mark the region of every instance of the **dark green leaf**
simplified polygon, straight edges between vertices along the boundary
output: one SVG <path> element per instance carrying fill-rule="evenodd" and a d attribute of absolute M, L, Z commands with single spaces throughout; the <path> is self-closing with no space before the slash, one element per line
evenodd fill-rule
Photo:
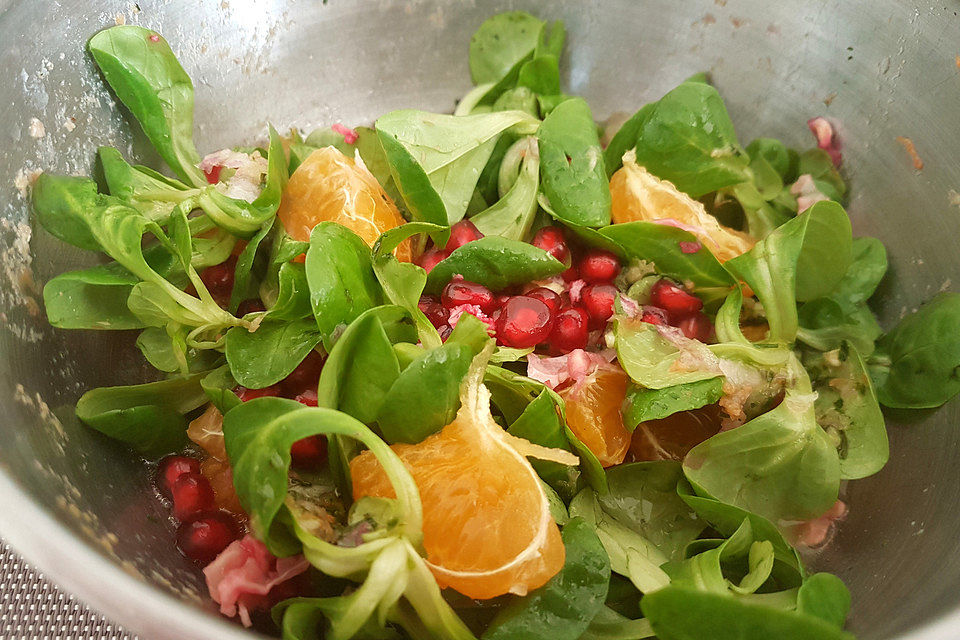
<path fill-rule="evenodd" d="M 880 340 L 878 346 L 884 356 L 880 363 L 890 370 L 876 390 L 881 404 L 896 408 L 933 408 L 945 403 L 960 392 L 960 295 L 953 293 L 941 293 L 915 312 L 903 318 L 897 326 Z"/>
<path fill-rule="evenodd" d="M 268 223 L 264 224 L 258 232 L 250 239 L 237 258 L 234 274 L 234 283 L 231 293 L 229 308 L 230 313 L 236 313 L 239 306 L 244 300 L 255 296 L 255 284 L 253 280 L 253 272 L 254 264 L 260 245 L 265 237 L 271 232 L 276 222 L 272 220 Z"/>
<path fill-rule="evenodd" d="M 832 200 L 841 202 L 846 192 L 846 186 L 830 156 L 824 149 L 810 149 L 800 154 L 799 158 L 798 175 L 810 174 L 818 190 Z"/>
<path fill-rule="evenodd" d="M 200 386 L 200 379 L 206 374 L 198 373 L 192 375 L 139 385 L 97 388 L 85 393 L 76 404 L 76 415 L 81 421 L 110 437 L 128 444 L 144 455 L 158 455 L 176 450 L 185 444 L 187 423 L 185 414 L 199 407 L 207 400 Z"/>
<path fill-rule="evenodd" d="M 224 365 L 212 371 L 202 378 L 200 383 L 209 400 L 214 404 L 221 413 L 225 413 L 242 402 L 232 390 L 238 385 L 230 373 L 229 365 Z"/>
<path fill-rule="evenodd" d="M 363 312 L 380 304 L 382 297 L 382 290 L 373 272 L 370 249 L 360 237 L 342 225 L 332 222 L 321 222 L 314 227 L 305 263 L 305 271 L 310 290 L 311 305 L 326 348 L 330 350 L 337 334 Z"/>
<path fill-rule="evenodd" d="M 545 23 L 526 12 L 515 11 L 497 14 L 486 20 L 472 36 L 470 44 L 470 69 L 473 84 L 496 83 L 509 74 L 517 64 L 532 56 L 537 46 Z"/>
<path fill-rule="evenodd" d="M 718 91 L 708 84 L 697 82 L 685 82 L 668 93 L 651 107 L 645 106 L 630 125 L 628 132 L 636 129 L 635 145 L 637 162 L 662 179 L 671 181 L 681 190 L 696 198 L 708 193 L 749 179 L 748 159 L 738 144 L 732 123 Z M 618 141 L 618 149 L 623 143 Z"/>
<path fill-rule="evenodd" d="M 683 281 L 690 280 L 698 290 L 716 290 L 703 292 L 712 297 L 723 297 L 735 284 L 735 280 L 706 247 L 701 247 L 695 254 L 684 253 L 680 247 L 680 242 L 698 242 L 695 236 L 687 231 L 671 226 L 648 222 L 638 221 L 611 225 L 600 230 L 600 234 L 618 244 L 629 258 L 653 262 L 658 272 Z"/>
<path fill-rule="evenodd" d="M 280 320 L 295 320 L 312 315 L 309 286 L 304 264 L 286 262 L 281 264 L 277 272 L 277 290 L 276 299 L 269 309 L 268 317 Z"/>
<path fill-rule="evenodd" d="M 627 394 L 623 411 L 624 425 L 632 431 L 640 422 L 664 418 L 678 412 L 699 408 L 718 401 L 722 397 L 723 378 L 713 378 L 660 389 L 649 389 L 632 385 Z"/>
<path fill-rule="evenodd" d="M 426 286 L 427 292 L 437 292 L 456 275 L 462 275 L 466 280 L 480 283 L 497 292 L 511 285 L 525 283 L 561 273 L 567 267 L 545 251 L 524 242 L 492 236 L 488 236 L 461 246 L 447 258 L 436 265 L 428 275 Z"/>
<path fill-rule="evenodd" d="M 849 591 L 842 581 L 834 575 L 826 573 L 817 573 L 807 578 L 799 589 L 797 599 L 797 608 L 798 612 L 819 618 L 842 629 L 850 610 L 851 600 Z"/>
<path fill-rule="evenodd" d="M 539 157 L 535 138 L 525 138 L 517 143 L 523 158 L 518 176 L 509 191 L 493 205 L 477 214 L 473 215 L 470 219 L 485 236 L 498 236 L 512 240 L 523 240 L 528 236 L 537 210 L 537 199 L 539 188 Z"/>
<path fill-rule="evenodd" d="M 637 140 L 643 127 L 655 109 L 657 103 L 650 103 L 645 105 L 626 121 L 620 127 L 609 143 L 604 151 L 605 169 L 609 178 L 622 166 L 622 157 L 636 146 Z"/>
<path fill-rule="evenodd" d="M 555 95 L 560 93 L 560 74 L 557 56 L 550 54 L 536 56 L 521 66 L 518 77 L 518 86 L 528 88 L 537 94 L 544 95 Z"/>
<path fill-rule="evenodd" d="M 705 592 L 687 587 L 668 586 L 644 597 L 640 605 L 661 640 L 784 640 L 853 640 L 853 636 L 816 617 L 745 602 L 730 596 Z"/>
<path fill-rule="evenodd" d="M 166 41 L 154 31 L 133 25 L 110 27 L 98 33 L 88 41 L 88 48 L 105 78 L 122 103 L 129 108 L 160 155 L 181 179 L 194 186 L 205 186 L 207 182 L 198 166 L 200 159 L 193 142 L 193 86 L 189 77 L 177 60 Z"/>
<path fill-rule="evenodd" d="M 452 422 L 460 405 L 459 398 L 460 384 L 469 367 L 475 353 L 466 345 L 448 342 L 430 351 L 403 370 L 383 400 L 377 421 L 384 438 L 391 444 L 399 442 L 417 443 Z"/>
<path fill-rule="evenodd" d="M 59 239 L 72 245 L 88 250 L 97 251 L 101 249 L 100 243 L 90 229 L 84 214 L 104 205 L 106 199 L 98 193 L 95 181 L 84 177 L 64 176 L 42 173 L 35 182 L 32 191 L 32 209 L 39 222 L 46 230 Z"/>
<path fill-rule="evenodd" d="M 560 409 L 551 393 L 545 389 L 532 401 L 527 406 L 507 430 L 511 434 L 542 446 L 567 450 L 573 450 L 567 438 Z M 579 473 L 576 468 L 549 461 L 530 459 L 531 464 L 543 480 L 565 498 L 569 499 L 576 491 L 576 483 Z"/>
<path fill-rule="evenodd" d="M 309 318 L 288 322 L 268 319 L 263 321 L 253 333 L 242 327 L 234 327 L 227 332 L 225 353 L 234 379 L 242 386 L 254 389 L 267 387 L 278 382 L 290 374 L 320 341 L 321 336 L 313 319 Z"/>
<path fill-rule="evenodd" d="M 577 640 L 603 605 L 610 577 L 610 564 L 605 551 L 593 529 L 581 519 L 572 519 L 563 529 L 562 534 L 566 555 L 564 567 L 543 586 L 523 597 L 512 601 L 502 608 L 482 636 L 482 640 L 513 640 L 519 638 L 530 640 Z"/>
<path fill-rule="evenodd" d="M 127 302 L 130 292 L 138 280 L 119 265 L 111 264 L 80 271 L 67 272 L 57 276 L 46 283 L 43 290 L 44 304 L 48 320 L 52 326 L 63 329 L 93 329 L 116 330 L 142 328 L 145 324 L 129 311 Z"/>
<path fill-rule="evenodd" d="M 886 250 L 882 242 L 876 238 L 868 237 L 859 237 L 853 239 L 851 247 L 852 255 L 852 261 L 845 275 L 831 295 L 834 299 L 851 304 L 866 302 L 873 294 L 886 273 L 888 265 Z"/>
<path fill-rule="evenodd" d="M 842 302 L 831 296 L 804 303 L 798 310 L 799 329 L 797 335 L 798 340 L 820 351 L 827 351 L 838 348 L 844 341 L 850 341 L 862 354 L 869 355 L 874 351 L 874 341 L 882 335 L 882 330 L 872 312 L 864 302 L 854 303 Z"/>
<path fill-rule="evenodd" d="M 561 219 L 592 228 L 610 224 L 610 193 L 604 165 L 603 154 L 591 112 L 586 102 L 579 98 L 563 101 L 544 120 L 537 133 L 540 155 L 540 169 L 542 176 L 542 188 L 552 208 Z"/>

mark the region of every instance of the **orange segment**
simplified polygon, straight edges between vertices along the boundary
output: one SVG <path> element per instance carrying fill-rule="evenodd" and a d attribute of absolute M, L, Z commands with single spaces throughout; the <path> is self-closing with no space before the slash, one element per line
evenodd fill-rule
<path fill-rule="evenodd" d="M 643 422 L 638 425 L 633 434 L 630 446 L 630 461 L 682 460 L 693 447 L 719 432 L 721 425 L 720 407 L 716 405 L 709 405 L 698 409 L 679 412 L 665 418 Z"/>
<path fill-rule="evenodd" d="M 233 485 L 232 470 L 227 458 L 224 441 L 223 429 L 223 415 L 213 404 L 209 404 L 204 412 L 190 423 L 187 432 L 188 438 L 201 447 L 210 456 L 201 462 L 201 473 L 209 480 L 214 491 L 217 506 L 239 515 L 244 514 Z"/>
<path fill-rule="evenodd" d="M 557 392 L 565 400 L 567 424 L 570 428 L 585 445 L 596 455 L 602 466 L 607 467 L 622 463 L 630 446 L 631 435 L 623 423 L 621 408 L 624 401 L 629 379 L 623 370 L 617 369 L 599 369 L 581 382 Z"/>
<path fill-rule="evenodd" d="M 493 421 L 489 408 L 489 392 L 480 384 L 481 368 L 464 383 L 461 395 L 462 406 L 454 422 L 417 444 L 398 444 L 391 447 L 408 467 L 419 489 L 423 507 L 423 531 L 427 562 L 440 587 L 450 587 L 471 598 L 486 599 L 509 593 L 521 595 L 544 584 L 563 567 L 565 551 L 557 526 L 552 517 L 541 483 L 524 455 L 533 455 L 572 465 L 577 459 L 566 451 L 546 449 L 507 434 Z M 354 499 L 365 496 L 396 497 L 379 461 L 368 451 L 350 461 Z"/>
<path fill-rule="evenodd" d="M 324 221 L 337 222 L 352 230 L 371 246 L 383 232 L 401 225 L 405 222 L 396 206 L 369 171 L 332 146 L 316 150 L 295 170 L 285 187 L 277 214 L 289 235 L 296 240 L 308 241 L 314 225 Z M 413 259 L 411 245 L 407 239 L 394 252 L 399 260 L 409 262 Z"/>
<path fill-rule="evenodd" d="M 613 223 L 666 220 L 689 231 L 722 262 L 742 254 L 752 248 L 756 240 L 746 233 L 729 228 L 719 223 L 717 219 L 708 213 L 702 204 L 679 190 L 669 181 L 661 180 L 636 163 L 635 154 L 629 151 L 623 158 L 623 167 L 614 173 L 610 181 Z"/>

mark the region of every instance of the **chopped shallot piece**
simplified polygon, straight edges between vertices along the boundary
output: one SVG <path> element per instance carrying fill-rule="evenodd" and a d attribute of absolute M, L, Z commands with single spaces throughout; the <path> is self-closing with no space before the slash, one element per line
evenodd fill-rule
<path fill-rule="evenodd" d="M 206 176 L 213 176 L 215 172 L 218 180 L 222 168 L 234 169 L 235 173 L 227 179 L 226 183 L 219 182 L 216 188 L 229 197 L 246 201 L 251 203 L 259 196 L 262 189 L 262 181 L 267 172 L 268 162 L 256 150 L 252 155 L 228 149 L 224 149 L 205 156 L 198 166 Z"/>
<path fill-rule="evenodd" d="M 582 290 L 587 283 L 582 279 L 573 280 L 569 285 L 569 292 L 570 300 L 573 304 L 577 304 L 580 302 Z"/>
<path fill-rule="evenodd" d="M 330 127 L 333 131 L 343 136 L 346 143 L 352 145 L 357 141 L 358 135 L 356 131 L 339 123 L 336 123 Z"/>
<path fill-rule="evenodd" d="M 839 141 L 836 137 L 833 127 L 829 121 L 822 117 L 816 117 L 807 121 L 808 126 L 817 139 L 818 148 L 825 150 L 829 154 L 834 165 L 839 167 L 842 161 L 841 148 Z"/>
<path fill-rule="evenodd" d="M 265 544 L 248 535 L 231 544 L 223 551 L 203 571 L 211 598 L 220 605 L 220 612 L 229 618 L 238 615 L 245 626 L 251 627 L 250 610 L 268 608 L 271 604 L 267 596 L 274 587 L 306 571 L 310 566 L 308 561 L 301 555 L 284 558 L 277 558 L 271 554 Z"/>
<path fill-rule="evenodd" d="M 790 188 L 790 193 L 797 198 L 798 208 L 798 214 L 813 206 L 816 202 L 828 200 L 830 199 L 819 190 L 810 174 L 802 174 Z"/>
<path fill-rule="evenodd" d="M 462 315 L 465 313 L 475 316 L 487 326 L 487 331 L 490 336 L 495 335 L 495 329 L 496 321 L 485 313 L 479 306 L 470 304 L 463 304 L 452 307 L 449 311 L 447 323 L 451 328 L 455 328 Z"/>
<path fill-rule="evenodd" d="M 555 357 L 543 357 L 532 354 L 527 354 L 527 376 L 544 384 L 553 390 L 571 381 L 575 384 L 600 368 L 613 367 L 611 363 L 617 354 L 610 349 L 599 352 L 588 352 L 582 349 L 576 349 L 567 354 Z"/>
<path fill-rule="evenodd" d="M 828 543 L 836 528 L 836 523 L 844 518 L 848 512 L 848 506 L 842 501 L 838 499 L 829 510 L 819 517 L 799 524 L 793 531 L 797 543 L 810 548 L 820 547 Z"/>

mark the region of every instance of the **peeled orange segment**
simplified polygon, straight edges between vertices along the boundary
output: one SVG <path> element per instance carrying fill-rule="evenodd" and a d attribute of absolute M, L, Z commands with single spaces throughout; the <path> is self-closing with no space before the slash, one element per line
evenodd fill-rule
<path fill-rule="evenodd" d="M 627 374 L 618 368 L 601 368 L 579 382 L 558 392 L 565 401 L 567 425 L 597 458 L 603 467 L 608 467 L 621 463 L 624 459 L 631 444 L 631 434 L 624 425 L 621 411 L 629 381 Z"/>
<path fill-rule="evenodd" d="M 677 189 L 671 182 L 658 178 L 636 163 L 635 152 L 631 151 L 624 155 L 622 168 L 615 172 L 610 181 L 613 223 L 640 221 L 654 222 L 659 221 L 688 230 L 722 262 L 749 251 L 757 241 L 749 235 L 725 226 L 707 212 L 703 204 Z"/>
<path fill-rule="evenodd" d="M 308 241 L 312 230 L 319 222 L 330 221 L 344 225 L 362 238 L 371 247 L 383 232 L 401 225 L 405 222 L 396 206 L 369 171 L 334 147 L 325 147 L 312 152 L 293 173 L 285 187 L 277 214 L 289 235 L 296 240 Z M 407 240 L 398 246 L 394 254 L 400 261 L 412 261 L 411 243 Z"/>
<path fill-rule="evenodd" d="M 681 411 L 664 418 L 641 422 L 633 432 L 630 448 L 630 461 L 683 460 L 687 453 L 694 447 L 719 432 L 721 427 L 721 414 L 719 405 L 713 404 L 698 409 Z"/>
<path fill-rule="evenodd" d="M 490 393 L 481 383 L 483 367 L 473 369 L 461 388 L 461 408 L 453 422 L 418 444 L 398 444 L 391 447 L 409 469 L 420 492 L 423 508 L 423 534 L 428 566 L 441 587 L 450 587 L 474 599 L 486 599 L 509 593 L 523 595 L 547 582 L 564 565 L 565 549 L 538 476 L 524 456 L 529 455 L 566 464 L 576 464 L 578 459 L 569 452 L 541 447 L 507 434 L 494 422 L 490 412 Z M 394 497 L 393 488 L 373 454 L 365 452 L 350 461 L 354 500 L 365 496 Z"/>

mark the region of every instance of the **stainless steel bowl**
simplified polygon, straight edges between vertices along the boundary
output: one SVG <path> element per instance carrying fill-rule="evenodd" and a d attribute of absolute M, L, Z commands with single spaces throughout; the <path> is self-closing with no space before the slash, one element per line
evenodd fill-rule
<path fill-rule="evenodd" d="M 886 242 L 893 260 L 878 310 L 887 324 L 959 277 L 955 247 L 960 229 L 960 177 L 955 153 L 960 144 L 959 5 L 875 0 L 809 0 L 778 4 L 762 0 L 673 0 L 454 1 L 138 0 L 0 0 L 0 299 L 0 403 L 0 534 L 74 594 L 146 638 L 250 638 L 246 632 L 216 616 L 194 569 L 173 551 L 173 528 L 151 494 L 149 470 L 128 452 L 76 423 L 71 406 L 84 389 L 148 375 L 129 337 L 108 333 L 54 331 L 46 324 L 37 294 L 43 282 L 65 269 L 94 262 L 92 258 L 57 241 L 31 223 L 25 195 L 17 191 L 33 169 L 88 173 L 97 144 L 115 145 L 148 164 L 158 161 L 145 140 L 111 98 L 82 49 L 89 34 L 117 22 L 139 23 L 164 32 L 197 85 L 198 147 L 207 151 L 262 137 L 267 121 L 281 127 L 368 122 L 387 110 L 409 106 L 447 112 L 470 85 L 466 62 L 468 38 L 485 16 L 516 7 L 566 21 L 570 38 L 564 66 L 569 91 L 587 96 L 599 120 L 616 111 L 632 111 L 698 70 L 709 70 L 727 102 L 743 142 L 762 135 L 809 147 L 806 118 L 823 114 L 839 122 L 853 196 L 849 207 L 856 232 L 878 236 Z M 846 579 L 855 600 L 851 626 L 863 639 L 960 637 L 960 402 L 936 412 L 890 416 L 892 460 L 878 476 L 849 485 L 850 513 L 832 546 L 814 562 Z M 925 164 L 918 172 L 895 137 L 911 137 Z"/>

